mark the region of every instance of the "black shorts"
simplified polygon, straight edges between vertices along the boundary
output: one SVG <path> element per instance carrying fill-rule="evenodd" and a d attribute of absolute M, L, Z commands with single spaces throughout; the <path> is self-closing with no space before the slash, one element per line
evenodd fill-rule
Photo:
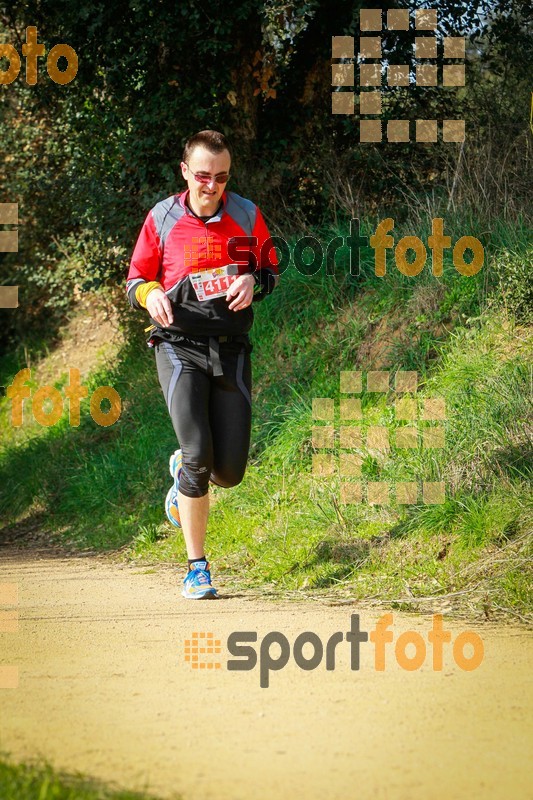
<path fill-rule="evenodd" d="M 209 481 L 226 488 L 237 485 L 243 478 L 249 453 L 251 426 L 251 345 L 247 337 L 239 337 L 240 341 L 214 341 L 206 338 L 205 342 L 187 338 L 174 342 L 160 341 L 155 344 L 155 354 L 159 380 L 182 452 L 183 463 L 180 481 L 180 492 L 189 497 L 200 497 L 207 494 Z"/>

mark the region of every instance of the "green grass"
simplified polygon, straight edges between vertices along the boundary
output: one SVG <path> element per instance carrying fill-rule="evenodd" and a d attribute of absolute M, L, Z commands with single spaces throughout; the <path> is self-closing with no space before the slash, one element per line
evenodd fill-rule
<path fill-rule="evenodd" d="M 290 268 L 282 275 L 282 288 L 257 307 L 253 335 L 254 414 L 250 460 L 244 482 L 230 491 L 213 489 L 216 505 L 209 522 L 209 557 L 236 585 L 280 591 L 322 591 L 418 608 L 422 598 L 447 599 L 457 608 L 486 615 L 501 609 L 520 617 L 532 609 L 525 586 L 530 575 L 531 462 L 531 337 L 522 315 L 521 266 L 531 258 L 523 229 L 496 226 L 486 246 L 489 266 L 471 279 L 460 275 L 447 259 L 442 278 L 436 279 L 428 268 L 417 278 L 406 278 L 391 265 L 385 278 L 375 277 L 370 253 L 364 253 L 361 275 L 350 275 L 347 251 L 339 251 L 335 276 L 327 276 L 324 269 L 311 279 Z M 168 486 L 167 460 L 176 443 L 156 378 L 153 354 L 145 348 L 139 315 L 113 369 L 90 376 L 89 393 L 101 384 L 115 386 L 124 403 L 118 423 L 105 429 L 94 423 L 83 400 L 80 428 L 71 428 L 66 416 L 53 428 L 42 428 L 29 419 L 17 431 L 9 425 L 9 403 L 0 402 L 0 418 L 7 432 L 0 454 L 0 480 L 4 489 L 0 511 L 8 523 L 39 524 L 77 547 L 115 550 L 123 546 L 132 559 L 185 561 L 184 545 L 162 516 L 162 502 Z M 313 398 L 335 399 L 335 456 L 339 456 L 339 371 L 377 369 L 417 371 L 419 377 L 418 408 L 429 397 L 443 398 L 446 408 L 444 448 L 397 448 L 395 439 L 400 426 L 393 409 L 395 393 L 362 392 L 363 437 L 370 425 L 387 428 L 391 446 L 387 453 L 360 447 L 363 486 L 369 481 L 418 483 L 418 504 L 399 506 L 392 490 L 389 505 L 340 504 L 340 476 L 313 477 L 312 462 Z M 421 481 L 445 482 L 446 502 L 427 506 L 421 499 Z M 499 286 L 511 268 L 517 307 L 501 294 Z M 12 360 L 4 368 L 11 377 L 24 363 Z M 469 230 L 457 224 L 453 240 Z M 420 421 L 423 431 L 440 423 Z M 396 240 L 413 230 L 394 231 Z M 323 241 L 336 234 L 325 231 Z"/>
<path fill-rule="evenodd" d="M 15 764 L 4 758 L 0 758 L 0 797 L 4 800 L 157 800 L 153 795 L 109 788 L 98 782 L 86 778 L 80 775 L 69 775 L 55 771 L 52 767 L 45 763 Z"/>

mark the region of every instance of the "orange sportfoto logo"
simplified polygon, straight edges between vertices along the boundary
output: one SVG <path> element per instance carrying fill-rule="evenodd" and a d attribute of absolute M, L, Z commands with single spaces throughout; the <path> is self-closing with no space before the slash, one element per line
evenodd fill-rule
<path fill-rule="evenodd" d="M 58 44 L 51 48 L 46 59 L 46 66 L 49 77 L 57 84 L 64 85 L 69 83 L 75 78 L 78 71 L 78 58 L 74 49 L 66 44 Z M 26 61 L 26 84 L 35 85 L 38 79 L 38 58 L 45 56 L 45 47 L 37 41 L 37 28 L 29 25 L 26 29 L 26 42 L 22 46 L 22 53 Z M 7 85 L 13 83 L 19 75 L 22 64 L 21 57 L 13 45 L 9 44 L 0 44 L 0 58 L 6 58 L 9 63 L 8 69 L 0 70 L 0 85 Z M 66 60 L 66 69 L 60 69 L 59 65 L 60 58 Z"/>
<path fill-rule="evenodd" d="M 267 632 L 256 649 L 253 645 L 258 642 L 258 633 L 254 631 L 236 631 L 227 636 L 226 649 L 233 658 L 226 661 L 227 671 L 252 671 L 259 665 L 259 684 L 262 689 L 270 686 L 270 674 L 286 668 L 292 654 L 293 660 L 302 671 L 313 671 L 325 661 L 325 670 L 330 671 L 336 670 L 336 650 L 345 640 L 350 645 L 350 667 L 353 672 L 361 669 L 361 644 L 370 642 L 373 649 L 373 670 L 380 672 L 385 671 L 394 660 L 401 669 L 413 673 L 429 662 L 436 673 L 448 667 L 451 658 L 462 671 L 471 672 L 480 666 L 484 657 L 483 639 L 475 631 L 466 630 L 458 634 L 452 642 L 452 632 L 444 628 L 442 614 L 433 614 L 433 624 L 425 637 L 419 631 L 407 630 L 395 637 L 393 629 L 393 613 L 386 613 L 380 617 L 372 631 L 361 630 L 359 614 L 352 614 L 350 630 L 344 633 L 340 631 L 334 632 L 325 643 L 315 632 L 305 631 L 297 635 L 292 645 L 287 637 L 279 631 Z M 185 640 L 185 660 L 193 669 L 210 670 L 221 670 L 221 661 L 211 658 L 221 652 L 221 641 L 214 638 L 214 633 L 194 632 L 191 639 Z"/>

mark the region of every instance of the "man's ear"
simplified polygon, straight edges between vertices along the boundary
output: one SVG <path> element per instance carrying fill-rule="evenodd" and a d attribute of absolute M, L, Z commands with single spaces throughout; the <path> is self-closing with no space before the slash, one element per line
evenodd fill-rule
<path fill-rule="evenodd" d="M 186 181 L 186 171 L 187 165 L 184 163 L 186 162 L 181 162 L 180 167 L 181 165 L 181 169 L 182 175 Z"/>

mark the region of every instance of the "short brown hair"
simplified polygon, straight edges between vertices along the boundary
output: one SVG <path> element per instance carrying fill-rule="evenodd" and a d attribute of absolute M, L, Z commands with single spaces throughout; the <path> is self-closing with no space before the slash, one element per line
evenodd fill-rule
<path fill-rule="evenodd" d="M 183 155 L 183 161 L 187 164 L 194 147 L 201 146 L 213 154 L 218 154 L 226 150 L 232 155 L 229 143 L 225 136 L 220 132 L 212 130 L 205 130 L 195 134 L 188 139 L 185 145 Z"/>

